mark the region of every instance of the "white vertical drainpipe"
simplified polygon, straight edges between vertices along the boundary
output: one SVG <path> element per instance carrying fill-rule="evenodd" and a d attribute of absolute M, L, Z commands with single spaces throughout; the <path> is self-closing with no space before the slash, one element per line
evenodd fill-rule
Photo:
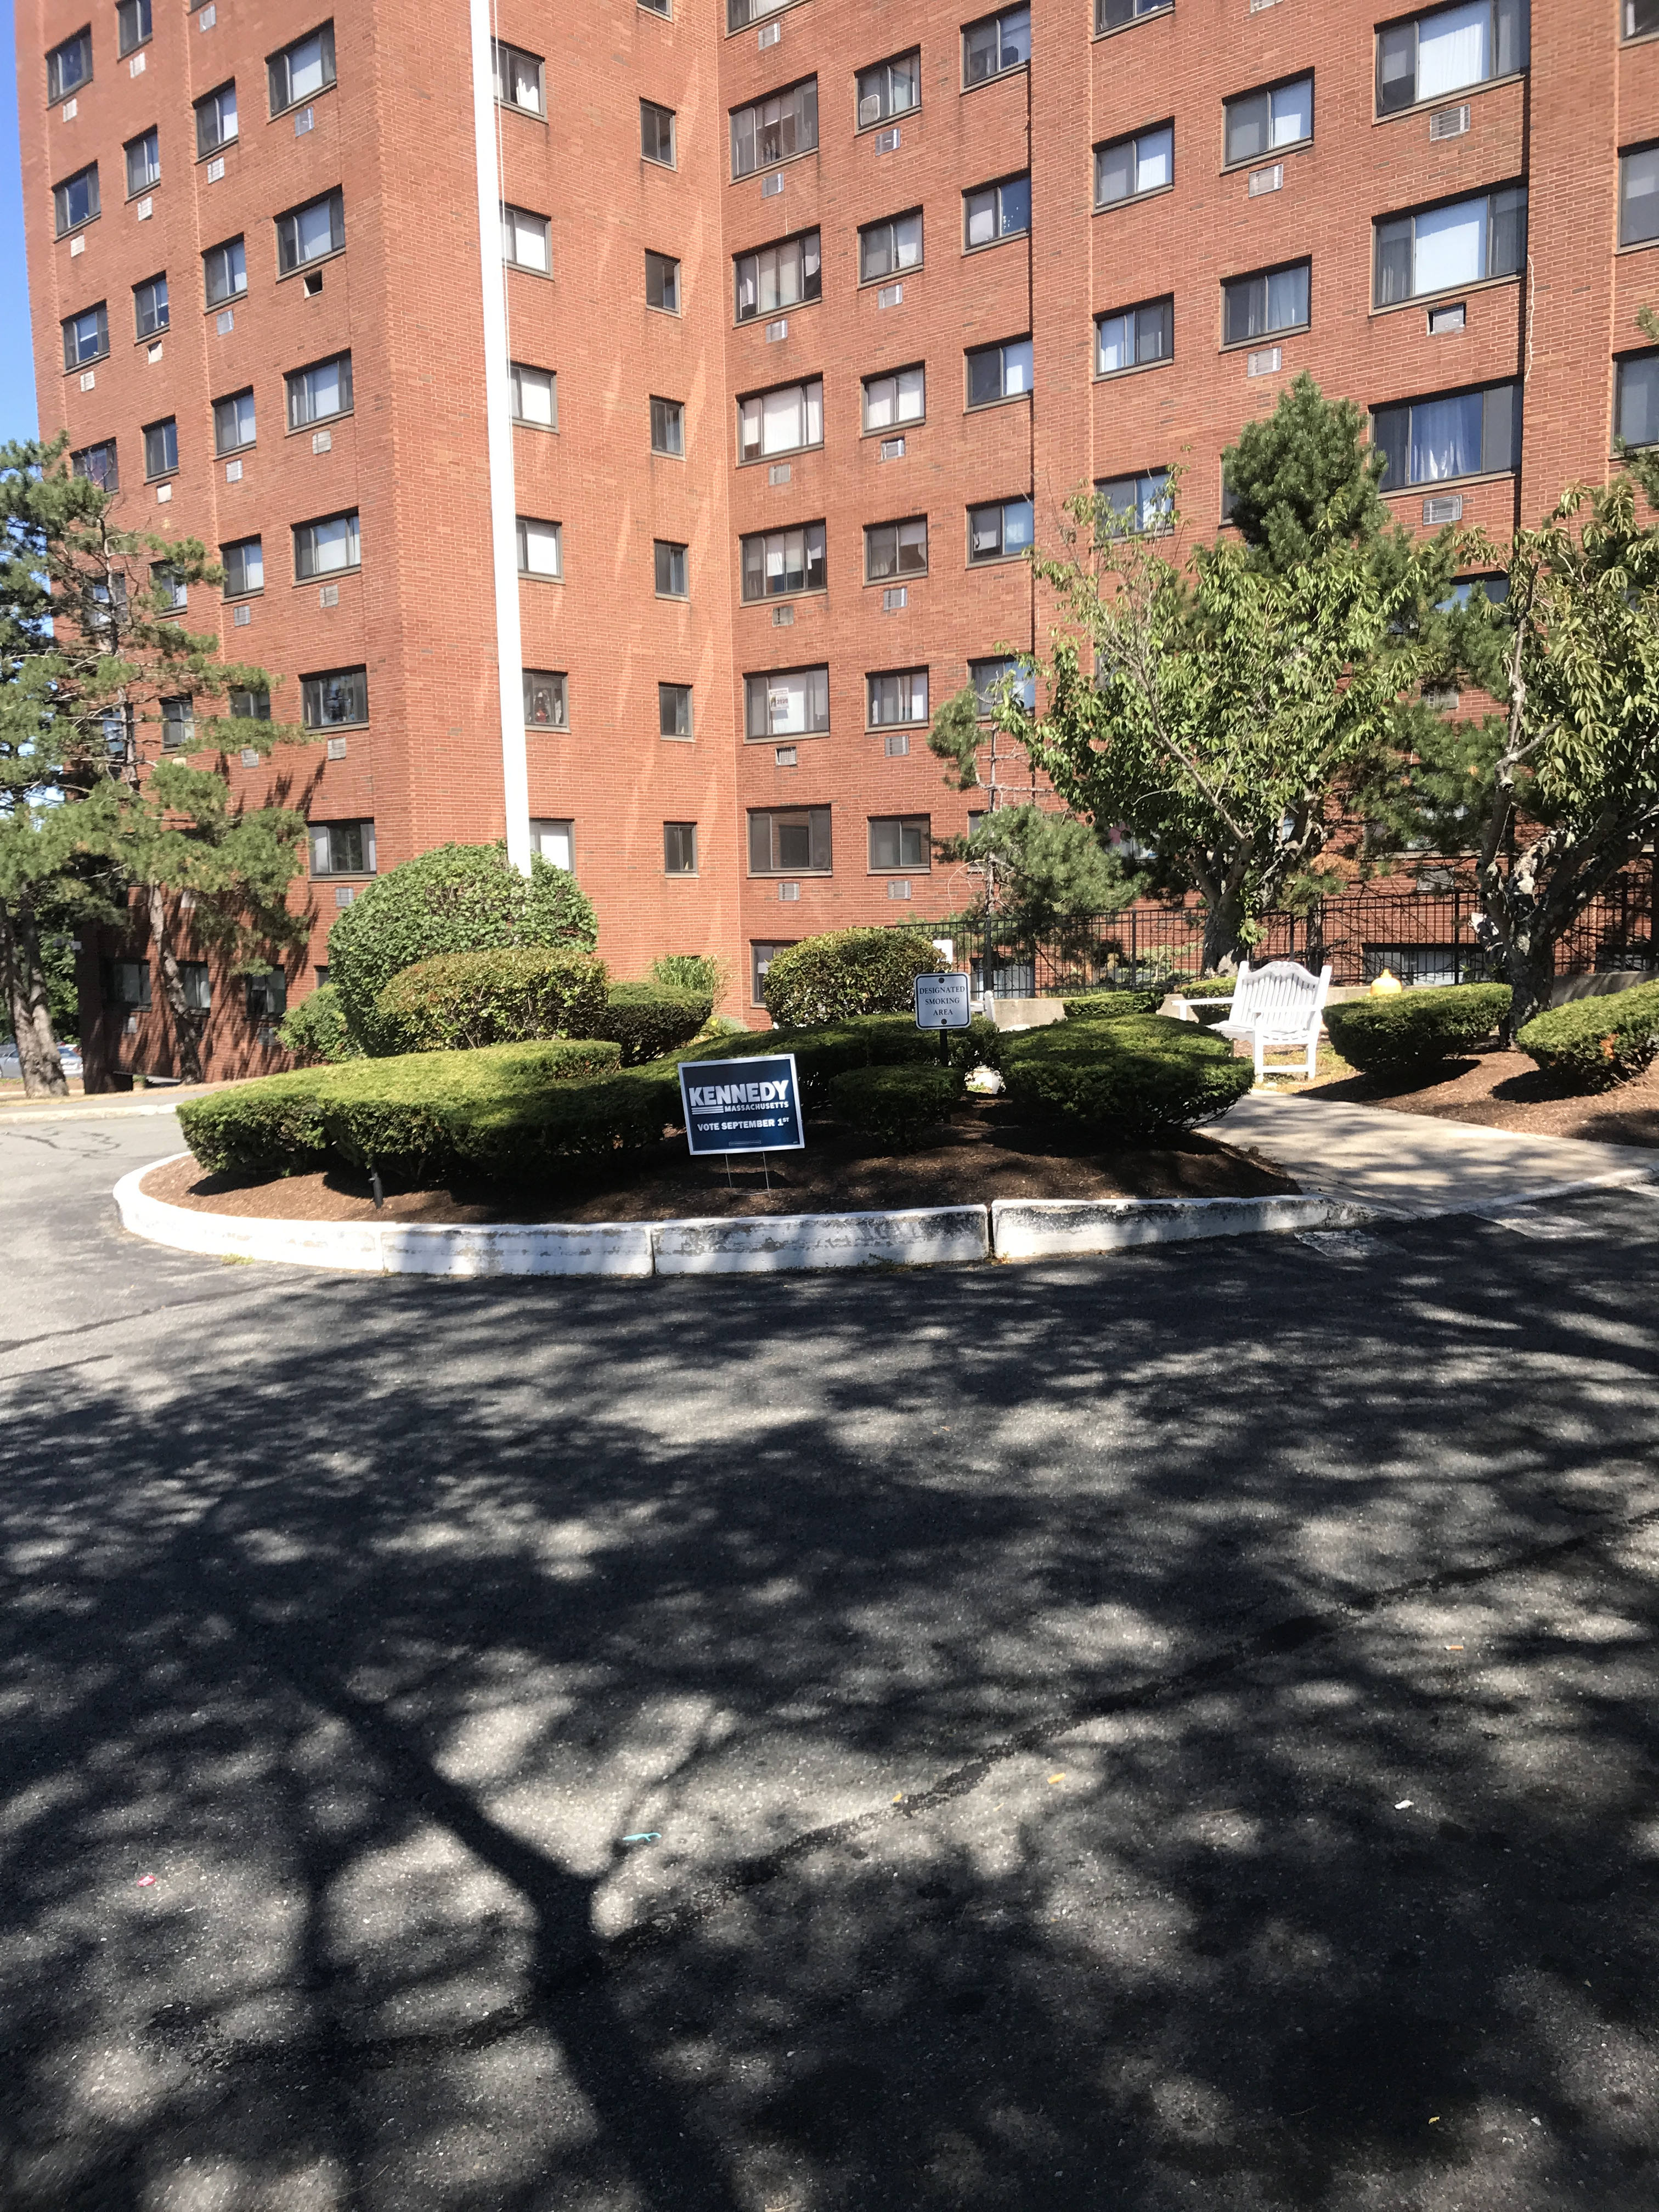
<path fill-rule="evenodd" d="M 473 107 L 477 186 L 495 620 L 507 854 L 510 863 L 527 874 L 531 858 L 526 743 L 522 704 L 522 657 L 516 538 L 516 513 L 504 266 L 501 246 L 501 190 L 492 47 L 491 0 L 470 0 Z"/>

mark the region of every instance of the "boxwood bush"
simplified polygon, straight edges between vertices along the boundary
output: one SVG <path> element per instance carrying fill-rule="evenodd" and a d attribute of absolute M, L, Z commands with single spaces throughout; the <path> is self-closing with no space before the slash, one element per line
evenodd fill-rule
<path fill-rule="evenodd" d="M 1139 989 L 1095 990 L 1062 999 L 1062 1003 L 1066 1020 L 1098 1020 L 1156 1013 L 1165 994 L 1160 987 Z"/>
<path fill-rule="evenodd" d="M 1579 1000 L 1538 1014 L 1517 1032 L 1515 1042 L 1565 1090 L 1589 1092 L 1609 1088 L 1631 1079 L 1651 1065 L 1659 1051 L 1659 981 L 1604 996 Z"/>
<path fill-rule="evenodd" d="M 927 933 L 921 930 L 868 927 L 831 933 L 804 939 L 774 957 L 768 974 L 764 1000 L 775 1021 L 785 1026 L 816 1028 L 860 1016 L 910 1012 L 913 1005 L 913 983 L 916 975 L 942 971 L 946 964 Z"/>
<path fill-rule="evenodd" d="M 470 1156 L 453 1130 L 471 1121 L 489 1125 L 499 1110 L 532 1115 L 538 1102 L 585 1077 L 607 1079 L 617 1073 L 618 1051 L 613 1042 L 561 1040 L 493 1047 L 469 1052 L 366 1060 L 243 1084 L 179 1105 L 179 1118 L 187 1145 L 208 1173 L 306 1172 L 336 1157 L 358 1166 L 384 1157 L 388 1164 L 446 1165 Z"/>
<path fill-rule="evenodd" d="M 591 1017 L 587 1026 L 573 1033 L 612 1038 L 620 1045 L 623 1066 L 632 1066 L 661 1057 L 693 1039 L 711 1017 L 712 1000 L 708 993 L 665 989 L 647 981 L 612 983 L 605 1006 Z"/>
<path fill-rule="evenodd" d="M 962 1097 L 962 1075 L 936 1062 L 866 1066 L 849 1069 L 833 1078 L 829 1085 L 830 1105 L 836 1117 L 854 1131 L 896 1149 L 906 1149 L 920 1142 L 948 1119 L 951 1109 Z"/>
<path fill-rule="evenodd" d="M 605 1023 L 608 981 L 604 965 L 580 950 L 511 946 L 441 955 L 404 968 L 382 989 L 375 1006 L 376 1029 L 380 1043 L 400 1054 L 468 1049 L 572 1035 L 586 1037 L 611 1034 Z"/>
<path fill-rule="evenodd" d="M 794 1054 L 805 1111 L 822 1113 L 830 1109 L 830 1085 L 836 1076 L 852 1068 L 937 1060 L 937 1044 L 932 1036 L 916 1030 L 913 1017 L 886 1014 L 811 1029 L 781 1029 L 708 1039 L 678 1054 L 680 1060 L 714 1060 Z"/>
<path fill-rule="evenodd" d="M 1223 1115 L 1251 1088 L 1255 1073 L 1250 1061 L 1234 1058 L 1227 1042 L 1192 1024 L 1147 1014 L 1108 1022 L 1064 1023 L 1005 1037 L 1001 1065 L 1008 1099 L 1028 1112 L 1066 1118 L 1109 1140 L 1122 1144 L 1157 1142 Z"/>
<path fill-rule="evenodd" d="M 1366 1073 L 1391 1074 L 1425 1067 L 1488 1037 L 1509 1012 L 1511 993 L 1507 985 L 1483 983 L 1406 989 L 1396 995 L 1328 1005 L 1323 1014 L 1327 1030 L 1335 1048 L 1349 1064 Z"/>
<path fill-rule="evenodd" d="M 319 987 L 285 1015 L 277 1028 L 277 1041 L 302 1066 L 336 1063 L 361 1056 L 361 1048 L 351 1036 L 339 1003 L 337 989 L 331 983 Z"/>

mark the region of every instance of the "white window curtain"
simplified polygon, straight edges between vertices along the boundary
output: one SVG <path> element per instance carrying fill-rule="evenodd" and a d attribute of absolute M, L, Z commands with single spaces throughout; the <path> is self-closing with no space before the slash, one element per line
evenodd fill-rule
<path fill-rule="evenodd" d="M 1408 476 L 1412 483 L 1429 483 L 1481 471 L 1482 396 L 1478 392 L 1418 404 L 1412 409 Z"/>
<path fill-rule="evenodd" d="M 1271 95 L 1272 114 L 1271 143 L 1275 147 L 1293 143 L 1311 136 L 1312 81 L 1305 79 L 1276 91 Z"/>
<path fill-rule="evenodd" d="M 1173 174 L 1173 131 L 1169 128 L 1142 136 L 1135 143 L 1135 192 L 1139 193 L 1159 189 L 1171 182 Z"/>
<path fill-rule="evenodd" d="M 1491 75 L 1491 0 L 1470 0 L 1470 3 L 1449 9 L 1423 19 L 1419 25 L 1417 98 L 1421 102 L 1483 81 Z"/>
<path fill-rule="evenodd" d="M 1413 291 L 1417 294 L 1436 291 L 1483 279 L 1486 274 L 1486 198 L 1483 196 L 1418 216 L 1414 226 Z"/>

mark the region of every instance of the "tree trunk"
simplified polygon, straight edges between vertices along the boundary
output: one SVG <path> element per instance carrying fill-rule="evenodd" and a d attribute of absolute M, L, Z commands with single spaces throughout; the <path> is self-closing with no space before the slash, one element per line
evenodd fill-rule
<path fill-rule="evenodd" d="M 9 906 L 0 901 L 0 966 L 20 1058 L 26 1097 L 67 1097 L 68 1086 L 52 1029 L 35 916 L 28 901 L 14 901 Z"/>
<path fill-rule="evenodd" d="M 181 972 L 170 940 L 164 891 L 158 884 L 147 886 L 148 913 L 151 936 L 156 949 L 161 966 L 162 989 L 171 1020 L 178 1062 L 177 1073 L 186 1083 L 197 1084 L 204 1080 L 201 1054 L 201 1039 L 206 1016 L 187 1006 Z"/>
<path fill-rule="evenodd" d="M 1206 976 L 1218 972 L 1225 961 L 1237 961 L 1241 931 L 1244 917 L 1242 902 L 1235 892 L 1229 888 L 1206 906 L 1201 970 Z"/>

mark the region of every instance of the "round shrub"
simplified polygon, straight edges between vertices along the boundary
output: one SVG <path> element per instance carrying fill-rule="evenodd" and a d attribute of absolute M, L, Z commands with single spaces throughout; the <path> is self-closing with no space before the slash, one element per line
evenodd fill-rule
<path fill-rule="evenodd" d="M 563 1035 L 595 1036 L 604 1032 L 607 993 L 605 968 L 586 951 L 536 947 L 506 947 L 441 955 L 403 969 L 383 989 L 374 1007 L 378 1036 L 386 1050 L 398 1054 L 474 1049 Z"/>
<path fill-rule="evenodd" d="M 650 983 L 623 982 L 611 985 L 605 1003 L 592 1017 L 584 1033 L 613 1039 L 620 1044 L 623 1065 L 629 1067 L 659 1058 L 694 1038 L 710 1017 L 713 1004 L 708 994 L 665 990 Z"/>
<path fill-rule="evenodd" d="M 864 1015 L 910 1012 L 913 1003 L 913 982 L 918 974 L 939 972 L 947 965 L 927 933 L 918 930 L 867 927 L 836 932 L 804 939 L 775 957 L 768 974 L 764 999 L 775 1021 L 782 1026 L 817 1027 Z"/>
<path fill-rule="evenodd" d="M 794 1054 L 804 1110 L 817 1114 L 830 1110 L 830 1086 L 835 1077 L 848 1069 L 935 1060 L 937 1047 L 933 1036 L 917 1030 L 913 1018 L 886 1015 L 866 1017 L 817 1029 L 748 1031 L 740 1036 L 719 1036 L 700 1042 L 678 1055 L 680 1060 L 712 1060 Z"/>
<path fill-rule="evenodd" d="M 319 1112 L 319 1095 L 332 1070 L 316 1068 L 232 1085 L 198 1099 L 181 1101 L 177 1113 L 187 1146 L 205 1173 L 252 1175 L 303 1173 L 324 1164 L 328 1143 Z"/>
<path fill-rule="evenodd" d="M 341 1062 L 361 1055 L 360 1050 L 347 1027 L 336 987 L 331 983 L 319 987 L 284 1016 L 277 1030 L 277 1041 L 301 1066 Z"/>
<path fill-rule="evenodd" d="M 1025 1111 L 1065 1118 L 1119 1144 L 1157 1143 L 1224 1114 L 1253 1086 L 1252 1063 L 1234 1058 L 1227 1042 L 1196 1025 L 1156 1016 L 1138 1016 L 1105 1023 L 1060 1024 L 1005 1037 L 1001 1067 L 1008 1098 Z"/>
<path fill-rule="evenodd" d="M 1366 1073 L 1390 1074 L 1423 1068 L 1487 1038 L 1508 1013 L 1511 994 L 1508 986 L 1493 983 L 1412 988 L 1390 997 L 1358 1000 L 1326 1006 L 1325 1025 L 1334 1048 L 1349 1064 Z"/>
<path fill-rule="evenodd" d="M 329 937 L 329 973 L 350 1032 L 367 1052 L 381 1054 L 395 1049 L 379 1026 L 376 1002 L 392 976 L 416 963 L 443 954 L 518 946 L 592 951 L 599 935 L 592 908 L 571 876 L 536 856 L 527 878 L 508 865 L 503 843 L 487 846 L 447 844 L 402 863 L 369 884 L 335 921 Z"/>
<path fill-rule="evenodd" d="M 915 1146 L 945 1121 L 962 1095 L 962 1077 L 955 1070 L 937 1065 L 916 1064 L 851 1068 L 835 1077 L 829 1085 L 830 1105 L 837 1118 L 858 1133 L 897 1150 Z"/>
<path fill-rule="evenodd" d="M 1165 994 L 1159 987 L 1139 989 L 1095 990 L 1061 999 L 1066 1020 L 1116 1019 L 1128 1016 L 1156 1013 Z"/>
<path fill-rule="evenodd" d="M 1538 1014 L 1517 1032 L 1516 1043 L 1565 1090 L 1589 1092 L 1610 1088 L 1644 1071 L 1659 1054 L 1659 983 L 1637 986 L 1607 996 L 1582 999 Z"/>

